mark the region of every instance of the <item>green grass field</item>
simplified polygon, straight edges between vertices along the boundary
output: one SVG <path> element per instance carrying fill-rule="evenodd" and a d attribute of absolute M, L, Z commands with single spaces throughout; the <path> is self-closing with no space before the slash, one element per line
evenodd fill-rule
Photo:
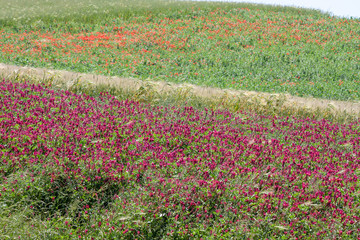
<path fill-rule="evenodd" d="M 299 96 L 341 100 L 360 100 L 359 86 L 360 58 L 359 19 L 344 19 L 328 16 L 320 11 L 246 4 L 192 3 L 161 1 L 150 2 L 106 1 L 100 4 L 95 1 L 65 1 L 62 5 L 54 1 L 38 1 L 34 7 L 23 8 L 22 1 L 16 1 L 1 10 L 1 22 L 3 27 L 0 33 L 0 42 L 1 48 L 0 61 L 13 64 L 52 68 L 144 79 L 160 80 L 178 83 L 185 83 L 223 88 L 261 91 L 265 92 L 288 93 Z"/>

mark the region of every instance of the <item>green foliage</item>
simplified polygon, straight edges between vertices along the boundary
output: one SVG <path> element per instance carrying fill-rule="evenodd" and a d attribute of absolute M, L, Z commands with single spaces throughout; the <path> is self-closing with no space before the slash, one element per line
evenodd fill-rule
<path fill-rule="evenodd" d="M 288 93 L 301 96 L 312 96 L 331 99 L 359 100 L 359 19 L 348 20 L 333 17 L 315 10 L 249 4 L 164 1 L 96 0 L 63 1 L 43 0 L 30 1 L 20 0 L 0 0 L 0 61 L 10 63 L 139 78 L 226 88 Z M 12 159 L 13 163 L 4 164 L 9 159 L 2 158 L 3 164 L 0 168 L 0 230 L 0 239 L 77 239 L 81 236 L 92 239 L 199 239 L 205 236 L 209 239 L 270 239 L 289 231 L 289 227 L 273 223 L 274 215 L 258 216 L 257 205 L 265 203 L 247 204 L 264 196 L 262 192 L 237 199 L 229 189 L 223 192 L 216 190 L 204 201 L 194 206 L 177 207 L 181 201 L 187 202 L 184 188 L 174 192 L 171 200 L 175 207 L 165 205 L 163 197 L 147 195 L 151 187 L 165 194 L 176 185 L 158 183 L 157 175 L 176 181 L 182 181 L 191 176 L 199 177 L 196 163 L 189 163 L 186 167 L 170 162 L 167 168 L 158 168 L 150 179 L 148 173 L 140 169 L 130 173 L 138 176 L 136 181 L 126 181 L 131 174 L 125 171 L 121 181 L 109 181 L 105 172 L 101 172 L 102 163 L 97 161 L 95 169 L 86 169 L 85 164 L 72 162 L 65 157 L 61 158 L 62 166 L 54 164 L 51 156 L 46 156 L 37 164 L 18 164 L 30 160 L 29 156 L 23 159 Z M 329 110 L 300 109 L 285 106 L 281 97 L 237 97 L 227 94 L 212 99 L 200 98 L 185 88 L 168 93 L 160 91 L 149 82 L 141 82 L 138 89 L 121 89 L 105 85 L 95 86 L 79 79 L 68 82 L 57 81 L 53 78 L 35 79 L 16 76 L 10 79 L 14 82 L 39 82 L 56 91 L 64 90 L 93 97 L 101 104 L 103 92 L 107 92 L 121 100 L 136 101 L 166 108 L 192 106 L 206 112 L 206 116 L 220 122 L 226 118 L 222 115 L 213 116 L 212 110 L 228 110 L 244 122 L 252 118 L 245 110 L 269 116 L 292 116 L 326 119 L 346 123 L 355 117 L 346 114 L 335 115 Z M 328 226 L 317 218 L 310 224 L 305 219 L 305 212 L 328 212 L 318 198 L 311 202 L 297 206 L 297 215 L 286 210 L 277 216 L 283 222 L 295 222 L 292 229 L 302 229 L 303 233 L 296 231 L 291 234 L 306 238 L 324 230 Z M 151 143 L 155 146 L 168 146 L 171 151 L 178 151 L 185 156 L 197 155 L 196 147 L 210 142 L 215 146 L 220 143 L 213 137 L 199 141 L 198 145 L 190 145 L 187 136 L 177 136 L 169 140 L 160 134 L 153 133 Z M 131 32 L 139 30 L 138 41 L 129 41 L 123 46 L 101 38 L 88 48 L 85 41 L 78 41 L 77 37 L 94 36 L 99 33 L 112 37 L 122 26 L 127 32 L 125 38 L 132 39 Z M 252 172 L 235 177 L 229 184 L 234 187 L 244 183 L 252 186 L 270 177 Z M 358 222 L 350 226 L 334 222 L 332 226 L 343 239 L 355 239 Z M 3 151 L 22 151 L 22 144 L 30 138 L 0 138 Z M 39 137 L 28 149 L 46 152 L 46 147 L 61 147 L 65 138 L 59 138 L 51 142 Z M 126 151 L 122 152 L 117 161 L 125 166 L 131 161 L 140 166 L 141 158 L 129 159 L 128 152 L 136 150 L 136 144 L 129 144 Z M 105 134 L 102 130 L 86 134 L 100 137 L 85 148 L 72 149 L 81 154 L 90 149 L 99 150 L 97 144 Z M 249 207 L 245 215 L 252 217 L 245 220 L 225 207 L 243 204 Z M 158 35 L 169 42 L 162 46 L 146 39 L 142 34 L 159 31 Z M 110 144 L 118 138 L 128 139 L 125 133 L 115 133 L 109 138 L 109 146 L 100 149 L 110 156 L 115 149 Z M 345 153 L 338 158 L 351 157 L 354 152 L 351 144 L 336 145 L 336 149 Z M 227 172 L 222 168 L 208 169 L 211 179 L 221 179 Z M 276 124 L 265 117 L 254 122 L 266 131 Z M 198 194 L 206 195 L 209 189 L 190 182 L 185 183 L 187 189 L 194 188 Z M 284 132 L 267 132 L 267 139 L 282 137 L 289 122 L 283 121 Z M 253 155 L 243 155 L 238 163 L 238 167 L 246 167 Z M 83 171 L 82 179 L 65 171 L 76 167 Z M 255 132 L 252 125 L 246 130 L 243 123 L 236 126 L 250 136 Z M 60 39 L 61 48 L 47 43 L 47 39 Z M 189 120 L 174 113 L 168 117 L 180 122 Z M 75 45 L 86 48 L 84 52 L 71 52 Z M 204 210 L 210 215 L 204 218 L 193 213 Z M 296 179 L 292 184 L 301 188 L 304 179 Z M 151 159 L 152 155 L 150 150 L 141 157 Z M 348 189 L 338 187 L 337 191 L 343 195 Z M 209 149 L 209 155 L 217 155 L 222 153 Z M 353 192 L 354 202 L 359 201 L 359 194 Z M 19 131 L 23 128 L 17 123 L 12 130 Z M 18 119 L 31 118 L 30 114 L 20 115 Z M 51 112 L 56 115 L 61 108 L 52 108 Z M 321 150 L 321 144 L 311 143 L 313 147 Z M 16 54 L 10 54 L 17 46 L 21 50 Z M 292 197 L 301 199 L 300 193 L 293 193 Z M 135 142 L 143 143 L 144 137 L 138 137 Z M 333 237 L 326 229 L 322 234 Z M 339 208 L 349 211 L 341 202 Z M 266 139 L 258 147 L 268 144 Z M 5 113 L 8 109 L 2 108 L 0 114 Z M 289 142 L 284 139 L 281 148 Z M 359 215 L 359 211 L 355 209 L 353 215 Z M 112 231 L 114 226 L 122 231 Z M 338 233 L 343 228 L 350 231 Z M 213 132 L 222 130 L 214 127 Z M 334 159 L 333 165 L 340 166 Z M 81 139 L 77 144 L 85 144 Z M 325 191 L 327 186 L 320 186 Z M 114 64 L 107 68 L 109 62 Z M 356 124 L 351 129 L 356 130 Z"/>
<path fill-rule="evenodd" d="M 37 14 L 37 10 L 28 13 L 29 17 L 13 21 L 11 16 L 2 20 L 3 30 L 0 34 L 0 41 L 3 49 L 0 55 L 0 61 L 20 65 L 62 69 L 73 71 L 145 79 L 160 80 L 177 83 L 190 83 L 198 85 L 232 89 L 241 89 L 275 93 L 288 93 L 299 96 L 343 100 L 359 100 L 359 40 L 358 36 L 359 20 L 338 18 L 313 10 L 247 4 L 164 1 L 146 2 L 108 1 L 100 4 L 84 1 L 65 2 L 63 7 L 57 3 L 48 4 L 53 10 L 57 9 L 59 16 L 50 14 L 51 10 Z M 75 6 L 71 12 L 66 5 Z M 18 2 L 13 7 L 22 5 Z M 41 6 L 41 2 L 34 6 Z"/>

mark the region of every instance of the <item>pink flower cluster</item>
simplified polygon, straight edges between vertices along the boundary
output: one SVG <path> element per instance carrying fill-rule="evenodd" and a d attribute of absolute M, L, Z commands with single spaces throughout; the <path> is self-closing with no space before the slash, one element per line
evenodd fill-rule
<path fill-rule="evenodd" d="M 195 237 L 193 229 L 200 227 L 214 237 L 229 234 L 255 234 L 257 230 L 268 233 L 271 237 L 286 235 L 290 237 L 313 236 L 317 238 L 331 238 L 360 235 L 360 191 L 359 187 L 360 161 L 360 132 L 359 122 L 340 125 L 323 120 L 317 121 L 308 119 L 280 118 L 273 116 L 261 116 L 245 113 L 232 113 L 224 111 L 196 110 L 192 107 L 154 107 L 130 101 L 118 101 L 115 97 L 105 94 L 95 97 L 48 89 L 43 86 L 7 82 L 3 80 L 0 84 L 0 175 L 5 181 L 11 172 L 29 170 L 33 175 L 46 174 L 52 183 L 61 175 L 77 183 L 75 187 L 97 200 L 102 199 L 101 191 L 105 185 L 118 186 L 112 196 L 113 204 L 124 213 L 139 211 L 138 221 L 119 220 L 105 225 L 109 230 L 135 234 L 136 227 L 156 219 L 166 219 L 166 232 L 170 237 L 180 233 Z M 4 187 L 6 182 L 2 180 L 0 201 L 11 193 L 12 189 Z M 101 184 L 96 195 L 91 188 L 97 183 Z M 12 182 L 13 192 L 19 191 L 18 183 Z"/>

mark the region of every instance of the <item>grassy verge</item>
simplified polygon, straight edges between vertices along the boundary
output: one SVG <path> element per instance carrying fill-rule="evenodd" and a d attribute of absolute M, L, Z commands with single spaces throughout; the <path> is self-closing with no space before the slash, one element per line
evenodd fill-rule
<path fill-rule="evenodd" d="M 20 83 L 27 82 L 35 84 L 44 84 L 56 90 L 61 90 L 70 91 L 77 94 L 85 94 L 95 97 L 99 96 L 102 92 L 106 92 L 116 97 L 120 100 L 131 100 L 154 106 L 175 106 L 180 107 L 191 106 L 199 110 L 209 109 L 218 110 L 226 110 L 235 114 L 242 111 L 262 115 L 268 115 L 286 117 L 290 117 L 307 118 L 315 120 L 325 119 L 333 122 L 344 123 L 355 121 L 359 118 L 359 113 L 339 108 L 335 108 L 330 104 L 326 107 L 311 107 L 299 104 L 293 101 L 289 102 L 286 96 L 279 94 L 270 95 L 260 94 L 234 93 L 230 91 L 216 94 L 218 95 L 210 94 L 199 95 L 191 86 L 184 85 L 179 87 L 171 87 L 171 84 L 168 89 L 159 86 L 156 82 L 147 81 L 137 81 L 136 85 L 117 85 L 112 83 L 111 80 L 101 83 L 81 77 L 71 77 L 64 80 L 61 75 L 53 74 L 45 74 L 41 77 L 37 74 L 17 72 L 12 73 L 8 72 L 0 76 L 11 81 Z"/>

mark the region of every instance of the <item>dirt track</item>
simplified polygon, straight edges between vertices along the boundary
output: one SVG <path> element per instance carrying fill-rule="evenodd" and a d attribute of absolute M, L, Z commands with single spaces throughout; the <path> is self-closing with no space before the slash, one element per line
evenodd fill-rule
<path fill-rule="evenodd" d="M 289 106 L 295 106 L 316 109 L 316 108 L 323 109 L 331 109 L 337 112 L 344 112 L 358 115 L 360 112 L 360 102 L 353 102 L 328 100 L 311 98 L 304 98 L 287 95 L 265 93 L 261 93 L 252 91 L 245 91 L 225 90 L 216 88 L 204 87 L 188 84 L 179 85 L 177 84 L 171 84 L 164 82 L 150 82 L 161 91 L 171 91 L 177 88 L 190 88 L 192 93 L 197 96 L 207 98 L 218 97 L 227 94 L 249 97 L 255 97 L 258 99 L 268 99 L 272 97 L 283 97 L 285 100 L 285 104 Z M 140 87 L 143 82 L 140 80 L 128 78 L 114 77 L 92 74 L 79 73 L 61 70 L 53 70 L 41 68 L 23 67 L 4 64 L 0 63 L 0 75 L 5 76 L 10 76 L 16 74 L 24 74 L 40 78 L 56 77 L 56 78 L 61 79 L 67 82 L 72 80 L 79 79 L 85 80 L 93 83 L 94 84 L 108 84 L 112 86 L 128 89 L 136 89 Z"/>

